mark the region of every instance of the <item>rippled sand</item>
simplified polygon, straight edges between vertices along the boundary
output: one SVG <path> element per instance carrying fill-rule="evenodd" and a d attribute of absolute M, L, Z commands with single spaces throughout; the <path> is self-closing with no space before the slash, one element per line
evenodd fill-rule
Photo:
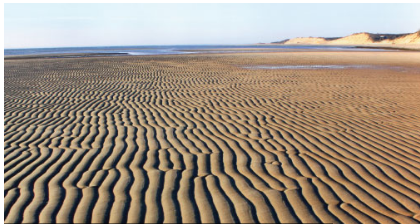
<path fill-rule="evenodd" d="M 6 222 L 209 222 L 360 223 L 420 223 L 420 52 L 282 52 L 278 53 L 217 54 L 184 55 L 30 59 L 5 59 L 5 124 L 5 173 L 4 182 L 5 188 L 4 213 Z M 316 69 L 246 69 L 247 66 L 304 66 L 319 65 Z M 329 66 L 345 66 L 333 70 Z"/>

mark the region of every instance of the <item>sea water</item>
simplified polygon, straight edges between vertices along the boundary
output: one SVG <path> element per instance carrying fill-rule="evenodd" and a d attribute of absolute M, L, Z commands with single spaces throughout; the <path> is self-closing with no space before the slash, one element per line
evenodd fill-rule
<path fill-rule="evenodd" d="M 283 49 L 294 50 L 292 49 L 299 50 L 306 49 L 310 50 L 355 51 L 381 51 L 381 49 L 362 49 L 351 46 L 325 46 L 303 45 L 296 46 L 288 45 L 161 45 L 159 46 L 126 46 L 82 47 L 45 48 L 5 49 L 4 52 L 4 56 L 19 55 L 31 55 L 54 54 L 104 54 L 127 55 L 157 55 L 180 54 L 184 54 L 199 53 L 203 52 L 212 53 L 223 53 L 246 52 L 259 52 L 257 49 L 261 49 L 260 52 L 269 50 L 279 50 Z M 236 49 L 234 51 L 226 49 Z"/>

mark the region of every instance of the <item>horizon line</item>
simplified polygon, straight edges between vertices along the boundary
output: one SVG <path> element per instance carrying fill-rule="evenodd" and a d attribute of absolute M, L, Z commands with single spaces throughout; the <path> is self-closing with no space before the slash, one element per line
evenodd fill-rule
<path fill-rule="evenodd" d="M 155 44 L 135 45 L 96 45 L 76 46 L 65 46 L 45 47 L 32 47 L 12 48 L 4 48 L 4 50 L 11 50 L 30 49 L 42 49 L 61 48 L 75 48 L 94 47 L 130 47 L 149 46 L 213 46 L 217 45 L 220 46 L 239 45 L 253 45 L 266 44 L 270 44 L 273 42 L 268 43 L 264 43 L 260 42 L 261 43 L 257 43 L 237 44 Z"/>

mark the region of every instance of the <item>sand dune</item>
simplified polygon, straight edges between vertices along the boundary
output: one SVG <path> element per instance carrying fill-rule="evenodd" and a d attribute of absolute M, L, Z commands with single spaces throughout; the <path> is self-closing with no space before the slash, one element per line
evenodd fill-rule
<path fill-rule="evenodd" d="M 6 222 L 131 222 L 172 222 L 319 223 L 420 223 L 420 64 L 420 54 L 416 52 L 285 52 L 281 53 L 215 54 L 56 59 L 5 60 L 5 134 L 4 213 Z M 328 69 L 250 69 L 245 67 L 263 65 L 370 65 L 356 69 Z"/>
<path fill-rule="evenodd" d="M 348 36 L 342 37 L 331 38 L 315 37 L 301 37 L 289 39 L 283 41 L 277 42 L 286 45 L 342 45 L 403 45 L 413 45 L 417 46 L 420 45 L 420 30 L 419 32 L 408 34 L 384 34 L 360 33 L 356 33 Z"/>

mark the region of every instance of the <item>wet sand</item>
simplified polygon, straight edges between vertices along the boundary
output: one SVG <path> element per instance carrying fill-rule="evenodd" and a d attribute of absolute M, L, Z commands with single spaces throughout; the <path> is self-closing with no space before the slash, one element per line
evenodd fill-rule
<path fill-rule="evenodd" d="M 420 52 L 279 52 L 275 53 L 210 54 L 71 58 L 27 58 L 5 60 L 4 91 L 5 95 L 4 116 L 4 185 L 5 189 L 4 208 L 5 222 L 66 222 L 131 222 L 172 222 L 317 223 L 420 223 Z M 302 66 L 307 69 L 298 69 L 292 66 Z M 312 64 L 319 67 L 309 69 Z"/>

